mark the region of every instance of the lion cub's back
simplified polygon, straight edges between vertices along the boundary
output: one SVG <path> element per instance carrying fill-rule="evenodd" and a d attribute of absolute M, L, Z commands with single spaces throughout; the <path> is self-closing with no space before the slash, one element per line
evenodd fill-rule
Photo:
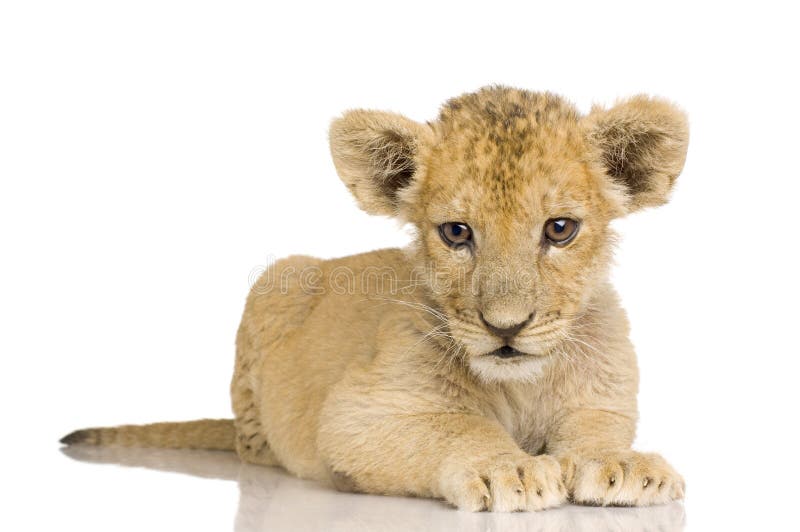
<path fill-rule="evenodd" d="M 357 343 L 374 333 L 384 315 L 403 309 L 403 301 L 414 299 L 413 294 L 402 293 L 413 277 L 404 251 L 400 249 L 384 249 L 346 257 L 327 260 L 306 256 L 292 256 L 278 261 L 268 269 L 254 285 L 248 297 L 239 332 L 257 351 L 287 340 L 291 337 L 314 343 L 319 339 L 322 347 L 332 350 L 344 348 L 352 342 Z"/>

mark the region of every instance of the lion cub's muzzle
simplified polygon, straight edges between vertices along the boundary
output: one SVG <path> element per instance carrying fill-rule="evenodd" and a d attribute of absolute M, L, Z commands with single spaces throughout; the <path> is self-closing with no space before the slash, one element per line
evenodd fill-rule
<path fill-rule="evenodd" d="M 501 358 L 511 358 L 526 355 L 509 345 L 515 336 L 527 326 L 534 319 L 535 313 L 532 313 L 524 320 L 508 327 L 499 327 L 486 320 L 482 312 L 478 312 L 484 326 L 493 334 L 499 337 L 504 341 L 505 345 L 487 354 Z"/>

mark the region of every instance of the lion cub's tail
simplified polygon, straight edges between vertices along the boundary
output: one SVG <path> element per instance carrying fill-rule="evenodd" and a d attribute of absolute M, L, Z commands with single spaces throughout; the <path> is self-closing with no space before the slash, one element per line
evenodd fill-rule
<path fill-rule="evenodd" d="M 59 442 L 67 445 L 80 444 L 110 446 L 164 448 L 223 450 L 234 450 L 236 433 L 232 419 L 204 419 L 195 421 L 155 423 L 144 425 L 127 425 L 104 428 L 91 428 L 74 431 L 62 438 Z"/>

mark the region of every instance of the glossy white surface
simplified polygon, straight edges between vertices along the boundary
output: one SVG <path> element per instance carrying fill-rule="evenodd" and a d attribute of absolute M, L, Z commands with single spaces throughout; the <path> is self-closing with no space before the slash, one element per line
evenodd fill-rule
<path fill-rule="evenodd" d="M 195 483 L 211 483 L 213 479 L 225 481 L 224 490 L 238 494 L 238 504 L 234 515 L 229 516 L 235 532 L 294 531 L 366 532 L 371 531 L 426 531 L 457 530 L 461 532 L 493 531 L 527 532 L 538 531 L 609 531 L 630 532 L 658 530 L 667 532 L 683 530 L 685 515 L 682 503 L 646 508 L 594 508 L 569 505 L 544 512 L 504 514 L 461 512 L 439 501 L 397 497 L 388 497 L 340 493 L 325 485 L 292 477 L 279 469 L 241 464 L 232 453 L 222 452 L 75 447 L 63 449 L 66 455 L 82 462 L 112 464 L 128 467 L 138 467 L 160 472 L 178 473 L 196 477 Z M 148 474 L 150 485 L 158 485 L 165 473 Z M 124 482 L 124 476 L 130 471 L 114 470 L 118 482 Z M 211 509 L 198 507 L 196 518 Z M 150 526 L 159 528 L 158 520 L 154 518 Z M 86 468 L 83 474 L 91 474 L 91 468 Z M 95 486 L 98 491 L 109 487 Z"/>

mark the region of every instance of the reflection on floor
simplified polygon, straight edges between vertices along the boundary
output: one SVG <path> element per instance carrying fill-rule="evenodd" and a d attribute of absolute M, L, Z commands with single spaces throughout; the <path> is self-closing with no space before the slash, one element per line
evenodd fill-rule
<path fill-rule="evenodd" d="M 345 494 L 334 491 L 331 487 L 315 482 L 296 479 L 279 469 L 241 464 L 235 454 L 230 452 L 110 448 L 74 446 L 63 448 L 64 454 L 78 461 L 112 464 L 186 474 L 198 477 L 237 481 L 240 492 L 239 505 L 234 527 L 236 532 L 251 532 L 271 530 L 380 531 L 438 531 L 443 530 L 476 531 L 500 530 L 513 532 L 522 531 L 640 531 L 649 530 L 672 531 L 684 530 L 684 506 L 679 503 L 647 508 L 601 508 L 568 506 L 536 513 L 494 514 L 457 511 L 439 501 L 397 497 Z"/>

